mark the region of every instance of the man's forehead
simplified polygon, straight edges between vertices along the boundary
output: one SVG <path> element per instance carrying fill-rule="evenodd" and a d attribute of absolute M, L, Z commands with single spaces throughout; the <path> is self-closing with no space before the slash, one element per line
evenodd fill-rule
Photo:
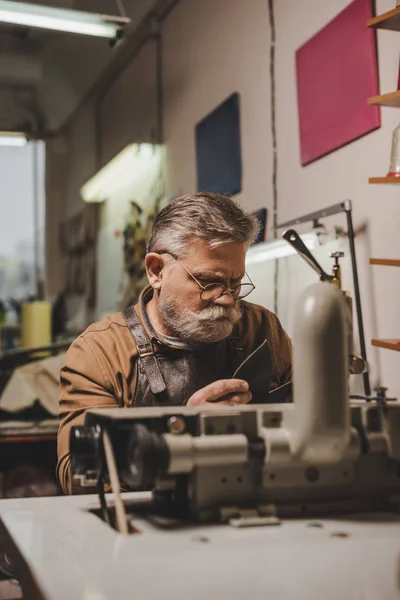
<path fill-rule="evenodd" d="M 189 252 L 187 252 L 186 257 L 187 267 L 191 266 L 198 275 L 209 275 L 216 274 L 225 277 L 239 277 L 244 275 L 246 249 L 245 244 L 221 244 L 211 249 L 203 244 L 197 244 L 191 247 Z"/>
<path fill-rule="evenodd" d="M 244 258 L 246 253 L 246 245 L 243 243 L 232 243 L 234 242 L 221 243 L 211 247 L 209 244 L 201 240 L 193 240 L 185 249 L 185 255 L 189 257 L 197 257 L 212 260 L 219 260 L 223 262 L 227 262 L 231 259 L 235 259 Z"/>
<path fill-rule="evenodd" d="M 242 279 L 246 272 L 242 269 L 237 268 L 233 270 L 221 269 L 206 270 L 200 269 L 194 269 L 193 274 L 197 279 L 204 280 L 208 280 L 211 282 L 217 281 L 236 280 Z"/>

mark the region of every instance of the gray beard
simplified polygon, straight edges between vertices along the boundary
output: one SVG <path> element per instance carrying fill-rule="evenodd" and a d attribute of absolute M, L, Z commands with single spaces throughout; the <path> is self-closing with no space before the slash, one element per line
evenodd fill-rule
<path fill-rule="evenodd" d="M 231 333 L 234 325 L 241 317 L 241 310 L 237 307 L 225 307 L 216 305 L 205 308 L 198 313 L 191 311 L 180 304 L 179 300 L 165 292 L 160 294 L 158 305 L 158 310 L 165 324 L 172 336 L 177 337 L 183 340 L 210 343 L 219 341 L 228 337 Z"/>

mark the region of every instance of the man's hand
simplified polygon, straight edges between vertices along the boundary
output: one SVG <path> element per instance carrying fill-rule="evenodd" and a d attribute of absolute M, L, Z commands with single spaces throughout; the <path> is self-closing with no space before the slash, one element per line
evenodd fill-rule
<path fill-rule="evenodd" d="M 187 403 L 188 406 L 196 406 L 208 404 L 213 406 L 246 404 L 251 401 L 252 396 L 247 382 L 239 379 L 225 379 L 223 380 L 218 380 L 202 388 L 193 394 L 189 399 Z"/>

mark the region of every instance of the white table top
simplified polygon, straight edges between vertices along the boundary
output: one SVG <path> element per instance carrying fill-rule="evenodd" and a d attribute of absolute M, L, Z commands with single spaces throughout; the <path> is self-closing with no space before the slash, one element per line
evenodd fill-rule
<path fill-rule="evenodd" d="M 7 551 L 22 576 L 29 600 L 36 598 L 51 600 L 153 600 L 157 599 L 190 600 L 298 599 L 313 600 L 388 600 L 400 598 L 400 518 L 393 515 L 359 515 L 351 518 L 288 520 L 277 526 L 236 529 L 228 525 L 194 526 L 178 530 L 163 530 L 138 517 L 134 523 L 141 533 L 130 535 L 120 535 L 87 510 L 99 506 L 96 496 L 76 496 L 51 498 L 0 500 L 0 546 Z M 126 499 L 141 498 L 139 494 L 123 494 Z"/>

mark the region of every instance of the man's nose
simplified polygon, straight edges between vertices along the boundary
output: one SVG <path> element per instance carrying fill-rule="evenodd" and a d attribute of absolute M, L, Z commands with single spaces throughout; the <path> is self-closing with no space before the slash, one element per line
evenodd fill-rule
<path fill-rule="evenodd" d="M 231 307 L 235 305 L 236 301 L 231 292 L 227 291 L 224 294 L 214 300 L 214 304 L 218 305 L 223 306 Z"/>

